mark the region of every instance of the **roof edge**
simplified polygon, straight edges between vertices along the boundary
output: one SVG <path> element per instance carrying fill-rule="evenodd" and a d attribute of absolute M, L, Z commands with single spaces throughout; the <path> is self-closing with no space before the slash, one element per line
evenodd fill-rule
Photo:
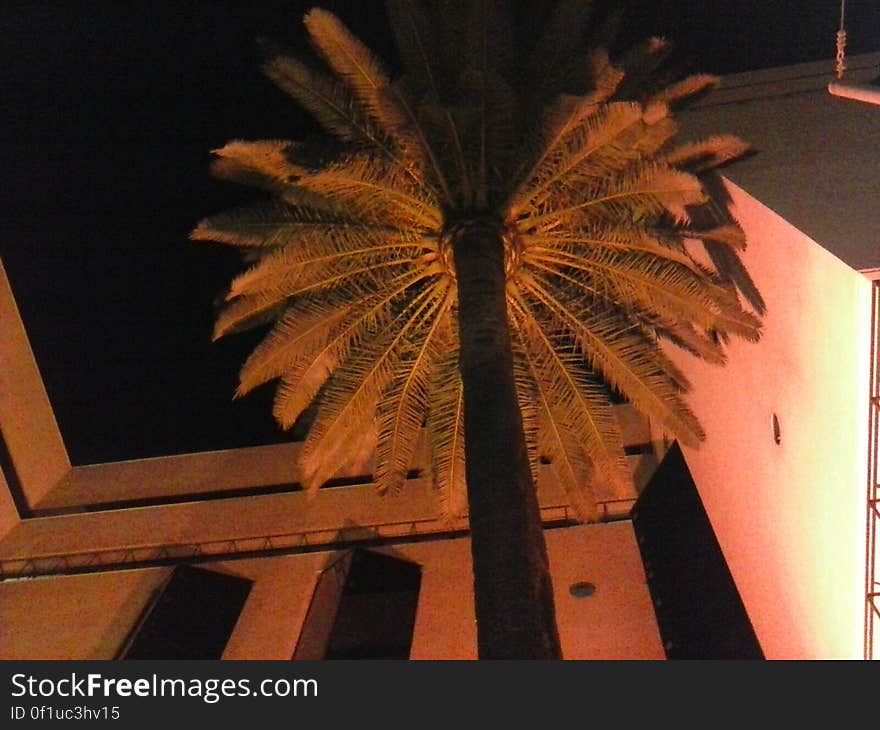
<path fill-rule="evenodd" d="M 705 98 L 692 104 L 687 111 L 718 106 L 724 104 L 826 89 L 829 83 L 835 80 L 835 59 L 823 60 L 732 74 L 721 77 L 721 82 L 718 88 Z M 880 52 L 854 55 L 847 58 L 847 66 L 843 81 L 848 82 L 866 83 L 880 76 Z"/>

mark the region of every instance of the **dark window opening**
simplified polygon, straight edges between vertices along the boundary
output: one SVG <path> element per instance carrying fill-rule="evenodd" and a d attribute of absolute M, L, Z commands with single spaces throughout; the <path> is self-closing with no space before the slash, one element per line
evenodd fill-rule
<path fill-rule="evenodd" d="M 220 659 L 251 589 L 252 581 L 242 578 L 204 569 L 182 565 L 175 568 L 165 585 L 146 609 L 143 618 L 137 625 L 120 653 L 120 659 L 198 659 L 215 660 Z"/>
<path fill-rule="evenodd" d="M 293 659 L 409 659 L 421 578 L 421 567 L 414 563 L 377 552 L 357 549 L 345 553 L 324 570 L 317 584 Z"/>

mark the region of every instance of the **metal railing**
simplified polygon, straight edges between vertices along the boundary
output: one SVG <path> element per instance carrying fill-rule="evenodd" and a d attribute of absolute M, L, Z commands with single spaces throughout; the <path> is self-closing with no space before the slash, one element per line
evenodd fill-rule
<path fill-rule="evenodd" d="M 335 529 L 320 529 L 206 541 L 130 546 L 58 553 L 46 553 L 0 558 L 0 581 L 45 576 L 97 572 L 238 558 L 330 550 L 357 544 L 367 544 L 395 540 L 431 539 L 440 536 L 451 537 L 467 535 L 468 525 L 466 518 L 444 524 L 441 530 L 435 518 L 384 523 L 379 525 L 350 525 Z M 600 521 L 605 522 L 628 518 L 634 499 L 600 501 Z M 574 523 L 574 513 L 566 506 L 542 507 L 541 515 L 546 527 Z"/>

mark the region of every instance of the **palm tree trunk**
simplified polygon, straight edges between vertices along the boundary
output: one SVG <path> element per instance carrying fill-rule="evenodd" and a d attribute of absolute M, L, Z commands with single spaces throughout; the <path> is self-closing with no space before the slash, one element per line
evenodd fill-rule
<path fill-rule="evenodd" d="M 466 475 L 472 548 L 479 659 L 561 659 L 549 566 L 536 492 L 531 472 L 516 391 L 505 292 L 504 248 L 500 224 L 490 221 L 476 221 L 462 225 L 451 235 L 459 298 L 460 369 L 464 390 Z"/>

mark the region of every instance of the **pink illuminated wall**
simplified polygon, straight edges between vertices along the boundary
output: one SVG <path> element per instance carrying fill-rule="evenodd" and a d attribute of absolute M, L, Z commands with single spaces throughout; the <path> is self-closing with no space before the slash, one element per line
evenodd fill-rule
<path fill-rule="evenodd" d="M 691 401 L 709 437 L 699 450 L 685 449 L 685 455 L 764 652 L 768 658 L 861 658 L 865 535 L 864 495 L 866 474 L 870 298 L 870 282 L 739 188 L 728 184 L 750 244 L 743 259 L 768 304 L 761 344 L 732 342 L 729 365 L 723 369 L 677 357 L 694 385 Z M 774 443 L 771 420 L 775 413 L 780 424 L 781 443 Z"/>

